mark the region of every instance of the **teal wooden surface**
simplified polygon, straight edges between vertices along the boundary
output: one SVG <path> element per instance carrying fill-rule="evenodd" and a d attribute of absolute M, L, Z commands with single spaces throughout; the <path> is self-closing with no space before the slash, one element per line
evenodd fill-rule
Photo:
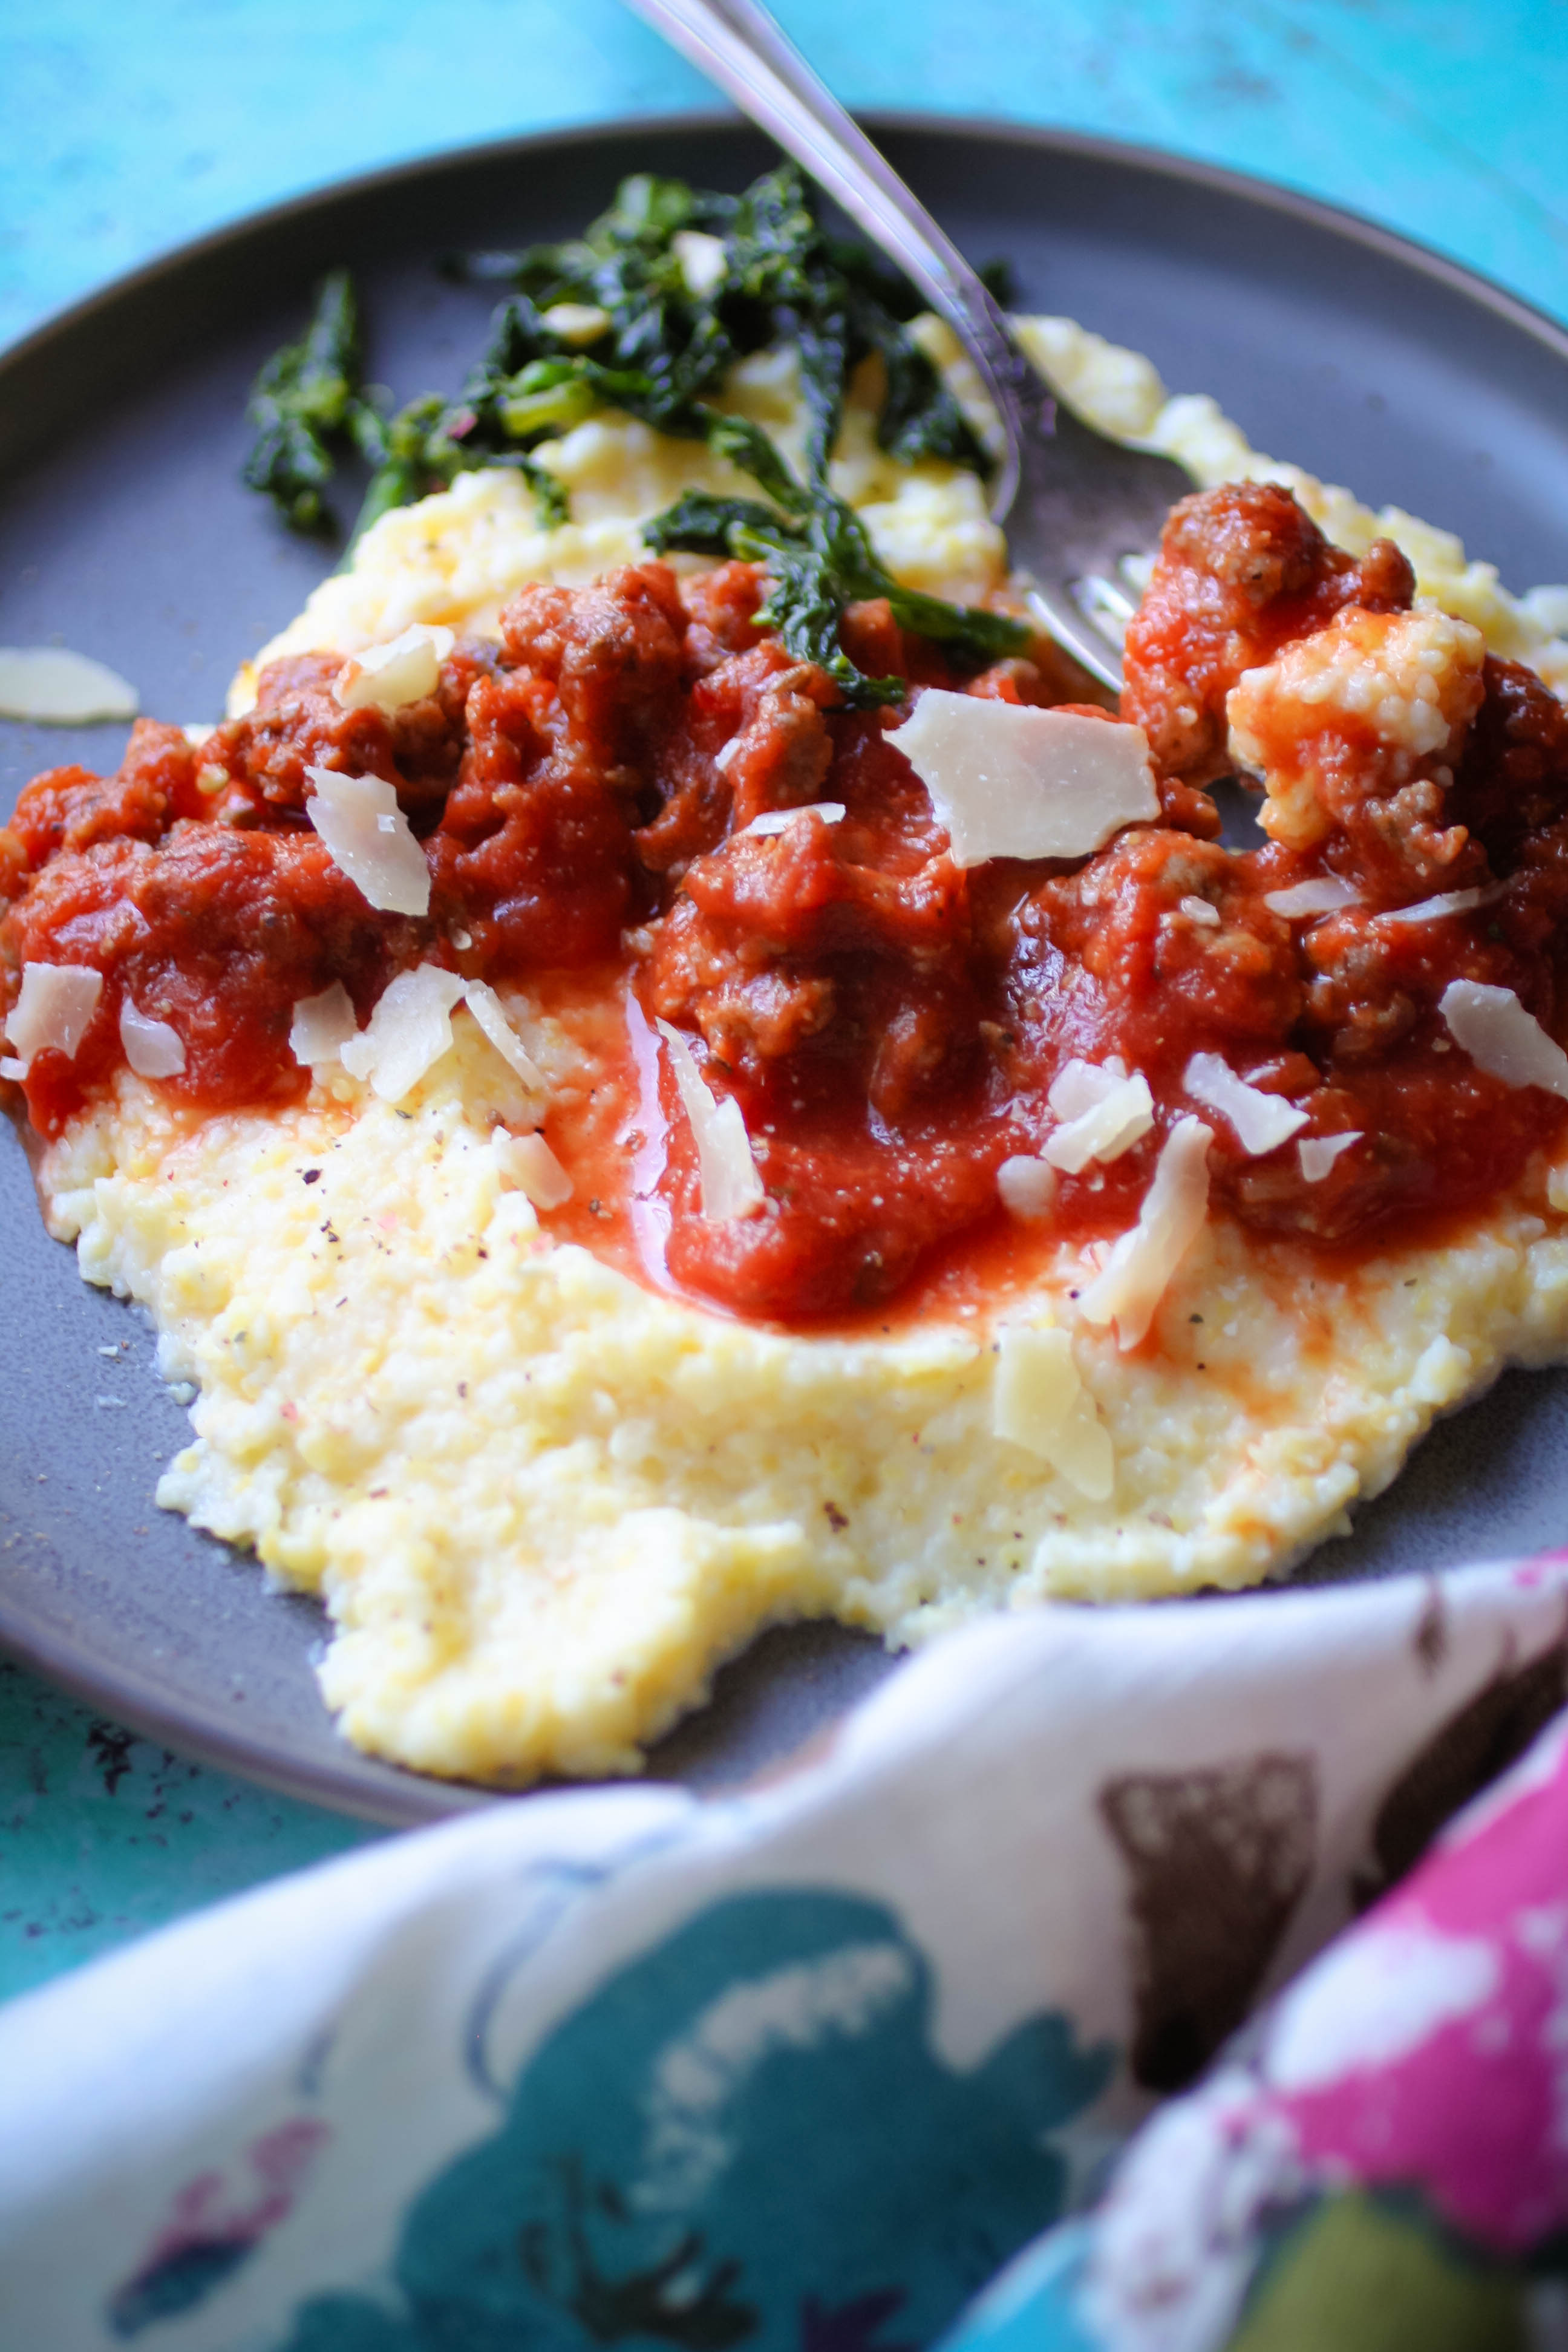
<path fill-rule="evenodd" d="M 325 1811 L 289 1802 L 226 1775 L 175 1757 L 83 1708 L 13 1664 L 0 1661 L 0 1998 L 10 1995 L 196 1906 L 346 1849 L 374 1832 Z"/>
<path fill-rule="evenodd" d="M 1562 125 L 1568 110 L 1568 12 L 1562 0 L 779 0 L 778 15 L 848 101 L 1004 117 L 1161 144 L 1283 181 L 1359 209 L 1468 260 L 1547 308 L 1568 314 L 1568 178 L 1562 167 Z M 0 11 L 0 340 L 151 253 L 263 203 L 378 163 L 517 131 L 710 102 L 702 80 L 612 0 L 62 0 L 33 10 L 14 0 Z"/>
<path fill-rule="evenodd" d="M 1158 145 L 1269 177 L 1349 206 L 1448 252 L 1568 320 L 1568 193 L 1561 126 L 1568 115 L 1568 8 L 1563 0 L 777 0 L 778 15 L 848 102 L 1053 124 Z M 257 207 L 348 173 L 447 147 L 531 130 L 711 103 L 701 79 L 610 0 L 56 0 L 47 9 L 0 5 L 0 342 L 158 251 Z M 16 1991 L 194 1906 L 352 1844 L 373 1832 L 163 1755 L 12 1667 L 0 1670 L 0 1995 Z"/>

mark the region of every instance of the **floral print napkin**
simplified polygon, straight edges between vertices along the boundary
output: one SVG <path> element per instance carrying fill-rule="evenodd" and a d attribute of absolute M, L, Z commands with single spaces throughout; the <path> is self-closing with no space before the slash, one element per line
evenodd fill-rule
<path fill-rule="evenodd" d="M 1498 1787 L 1442 1833 L 1413 1874 L 1312 1963 L 1194 2093 L 1169 2105 L 1136 2137 L 1091 2218 L 1052 2232 L 1021 2257 L 949 2340 L 950 2352 L 1541 2352 L 1568 2345 L 1568 1726 L 1554 1725 Z M 1501 1675 L 1444 1736 L 1481 1759 L 1495 1726 L 1487 1714 L 1512 1676 Z M 1554 1693 L 1557 1670 L 1551 1652 L 1523 1671 Z"/>
<path fill-rule="evenodd" d="M 786 1777 L 717 1801 L 651 1786 L 538 1795 L 350 1856 L 189 1920 L 0 2011 L 0 2346 L 219 2352 L 914 2352 L 948 2336 L 966 2352 L 1188 2352 L 1408 2344 L 1434 2352 L 1556 2341 L 1568 2173 L 1568 1764 L 1547 1722 L 1568 1696 L 1568 1564 L 1555 1559 L 1367 1586 L 1094 1612 L 1048 1608 L 958 1634 L 908 1665 Z M 1529 1748 L 1523 1768 L 1446 1834 L 1450 1815 Z"/>

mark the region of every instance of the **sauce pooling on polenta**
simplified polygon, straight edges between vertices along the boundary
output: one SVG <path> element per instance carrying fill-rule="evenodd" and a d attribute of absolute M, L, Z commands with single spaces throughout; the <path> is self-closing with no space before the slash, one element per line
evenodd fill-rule
<path fill-rule="evenodd" d="M 1051 1088 L 1070 1062 L 1142 1074 L 1153 1121 L 1117 1157 L 1054 1171 L 1048 1230 L 1077 1242 L 1123 1233 L 1134 1220 L 1200 1055 L 1304 1115 L 1279 1148 L 1250 1150 L 1225 1118 L 1212 1119 L 1211 1195 L 1245 1223 L 1342 1249 L 1497 1197 L 1565 1117 L 1552 1093 L 1490 1076 L 1454 1045 L 1438 1004 L 1455 979 L 1510 992 L 1550 1031 L 1560 1027 L 1568 899 L 1568 715 L 1531 670 L 1485 656 L 1476 631 L 1412 607 L 1410 567 L 1386 541 L 1357 562 L 1329 544 L 1283 489 L 1244 483 L 1183 501 L 1130 635 L 1122 715 L 1146 730 L 1162 810 L 1085 859 L 957 865 L 927 790 L 889 737 L 910 709 L 847 709 L 827 672 L 793 657 L 756 618 L 767 582 L 742 562 L 684 578 L 652 562 L 578 588 L 526 587 L 504 612 L 500 642 L 459 641 L 429 696 L 391 712 L 339 702 L 340 655 L 297 655 L 263 672 L 255 708 L 193 746 L 180 730 L 142 722 L 116 776 L 61 768 L 30 784 L 0 843 L 4 1003 L 29 962 L 90 966 L 105 983 L 74 1058 L 46 1047 L 26 1073 L 33 1123 L 53 1137 L 121 1066 L 123 1003 L 178 1033 L 185 1067 L 155 1084 L 198 1112 L 293 1101 L 310 1083 L 289 1045 L 295 1004 L 342 981 L 362 1024 L 397 973 L 431 962 L 477 981 L 591 988 L 683 1035 L 713 1097 L 737 1102 L 763 1192 L 759 1214 L 705 1218 L 696 1143 L 667 1056 L 660 1059 L 662 1276 L 742 1317 L 795 1323 L 876 1310 L 956 1253 L 984 1261 L 1006 1226 L 997 1172 L 1052 1132 Z M 422 847 L 432 882 L 427 919 L 376 912 L 306 818 L 311 766 L 387 782 Z M 844 646 L 862 671 L 1016 703 L 1060 703 L 1072 690 L 1046 652 L 964 676 L 874 602 L 846 614 Z M 553 1142 L 578 1183 L 572 1230 L 610 1255 L 624 1254 L 632 1189 L 604 1172 L 626 1139 L 599 1114 Z M 1264 847 L 1226 848 L 1208 786 L 1241 756 L 1266 784 Z M 605 1055 L 605 1102 L 625 1081 L 626 1053 Z"/>

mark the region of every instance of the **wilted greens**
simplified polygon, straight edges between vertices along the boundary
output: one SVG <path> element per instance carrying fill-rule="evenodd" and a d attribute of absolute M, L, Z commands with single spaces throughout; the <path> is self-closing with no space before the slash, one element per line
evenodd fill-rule
<path fill-rule="evenodd" d="M 319 529 L 328 517 L 322 492 L 341 457 L 357 450 L 374 468 L 354 536 L 383 512 L 448 484 L 463 468 L 510 465 L 527 476 L 546 526 L 565 520 L 564 491 L 529 453 L 604 405 L 622 409 L 666 433 L 702 440 L 752 477 L 764 497 L 754 501 L 689 495 L 644 529 L 649 545 L 736 555 L 765 564 L 773 583 L 763 615 L 798 657 L 820 662 L 855 704 L 897 698 L 900 681 L 865 678 L 840 647 L 838 625 L 847 602 L 886 594 L 900 622 L 976 663 L 1018 648 L 1027 635 L 1016 622 L 902 590 L 881 569 L 858 517 L 829 488 L 827 471 L 850 373 L 869 353 L 882 358 L 887 391 L 878 426 L 880 445 L 901 460 L 936 455 L 983 468 L 986 461 L 957 404 L 906 328 L 917 299 L 897 272 L 859 243 L 829 236 L 817 223 L 798 172 L 784 164 L 736 196 L 695 191 L 681 181 L 635 175 L 583 237 L 516 253 L 470 256 L 449 266 L 463 278 L 511 287 L 492 318 L 489 343 L 455 402 L 426 394 L 398 411 L 363 384 L 353 288 L 342 270 L 324 280 L 308 332 L 262 370 L 249 410 L 258 436 L 245 474 L 296 529 Z M 710 404 L 736 360 L 782 340 L 796 345 L 810 420 L 804 481 L 791 473 L 763 432 Z"/>
<path fill-rule="evenodd" d="M 321 492 L 334 472 L 339 454 L 346 446 L 359 446 L 375 463 L 378 452 L 364 444 L 366 425 L 381 423 L 363 398 L 357 306 L 350 273 L 339 268 L 329 275 L 319 289 L 315 311 L 301 341 L 280 349 L 264 366 L 252 391 L 248 415 L 257 436 L 243 473 L 247 486 L 271 497 L 287 522 L 299 530 L 319 530 L 329 518 Z"/>

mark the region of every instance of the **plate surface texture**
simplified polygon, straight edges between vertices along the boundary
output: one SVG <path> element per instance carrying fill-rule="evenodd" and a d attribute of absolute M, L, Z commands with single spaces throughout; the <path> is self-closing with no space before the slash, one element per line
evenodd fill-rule
<path fill-rule="evenodd" d="M 447 283 L 433 265 L 445 251 L 565 236 L 602 207 L 621 175 L 642 168 L 737 188 L 772 159 L 757 135 L 730 124 L 664 121 L 479 150 L 346 186 L 242 225 L 113 287 L 0 360 L 0 641 L 63 644 L 107 661 L 135 682 L 150 714 L 211 720 L 235 667 L 296 612 L 332 556 L 287 535 L 240 484 L 246 392 L 262 358 L 297 330 L 312 279 L 332 262 L 355 264 L 368 321 L 369 373 L 397 394 L 458 386 L 494 296 Z M 1152 357 L 1172 390 L 1211 392 L 1258 446 L 1457 531 L 1516 589 L 1568 575 L 1568 334 L 1457 268 L 1319 205 L 1194 165 L 1065 136 L 886 118 L 871 121 L 889 153 L 971 256 L 1012 263 L 1024 308 L 1067 314 Z M 188 1424 L 153 1371 L 151 1335 L 122 1306 L 80 1284 L 69 1255 L 43 1234 L 22 1150 L 0 1134 L 7 1355 L 0 1379 L 0 1642 L 97 1705 L 167 1744 L 313 1800 L 395 1823 L 426 1820 L 486 1799 L 359 1758 L 334 1735 L 310 1668 L 324 1626 L 314 1602 L 268 1591 L 256 1566 L 156 1509 L 153 1489 Z M 1513 1375 L 1426 1443 L 1393 1492 L 1359 1513 L 1354 1536 L 1322 1548 L 1307 1573 L 1332 1579 L 1500 1556 L 1568 1537 L 1568 1374 Z M 791 1749 L 888 1669 L 878 1644 L 828 1627 L 774 1632 L 720 1677 L 713 1705 L 661 1743 L 649 1769 L 698 1787 L 736 1780 Z M 101 771 L 117 764 L 123 729 L 61 732 L 0 723 L 0 812 L 37 770 L 75 759 Z"/>

